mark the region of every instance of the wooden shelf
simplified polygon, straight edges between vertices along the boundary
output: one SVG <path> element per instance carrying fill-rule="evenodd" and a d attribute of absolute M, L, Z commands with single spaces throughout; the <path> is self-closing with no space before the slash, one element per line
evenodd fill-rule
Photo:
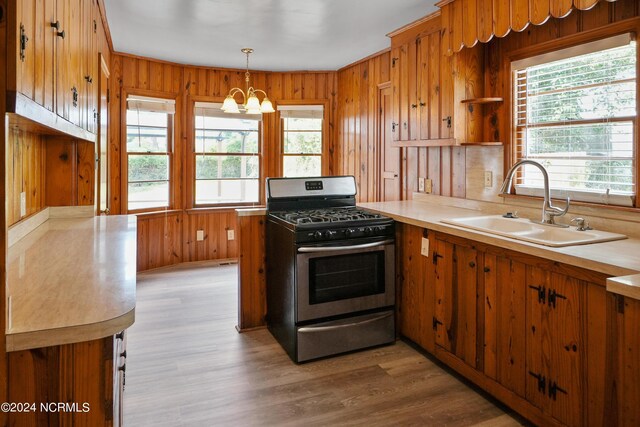
<path fill-rule="evenodd" d="M 503 102 L 504 100 L 503 98 L 497 97 L 486 97 L 484 98 L 473 98 L 461 100 L 460 102 L 464 104 L 487 104 L 492 103 Z"/>
<path fill-rule="evenodd" d="M 444 139 L 416 140 L 400 141 L 392 141 L 392 147 L 430 147 L 453 146 L 458 145 L 456 138 L 446 138 Z"/>
<path fill-rule="evenodd" d="M 464 146 L 501 146 L 504 144 L 501 142 L 470 142 L 468 143 L 462 143 L 459 145 Z"/>

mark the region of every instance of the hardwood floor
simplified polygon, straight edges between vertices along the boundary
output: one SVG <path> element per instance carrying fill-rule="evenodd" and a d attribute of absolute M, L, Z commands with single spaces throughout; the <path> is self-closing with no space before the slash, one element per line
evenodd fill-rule
<path fill-rule="evenodd" d="M 239 334 L 234 329 L 237 318 L 237 265 L 183 264 L 138 275 L 136 321 L 128 333 L 128 351 L 125 396 L 125 426 L 242 426 L 275 425 L 282 426 L 395 425 L 450 426 L 511 426 L 521 424 L 482 396 L 402 341 L 393 345 L 298 365 L 291 361 L 266 329 Z"/>

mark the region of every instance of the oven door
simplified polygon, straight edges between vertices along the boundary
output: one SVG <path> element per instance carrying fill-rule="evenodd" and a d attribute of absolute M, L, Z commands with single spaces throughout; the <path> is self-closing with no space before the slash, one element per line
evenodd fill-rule
<path fill-rule="evenodd" d="M 358 239 L 324 244 L 305 244 L 297 248 L 296 282 L 297 322 L 317 319 L 391 306 L 395 303 L 395 278 L 394 241 L 390 239 Z"/>

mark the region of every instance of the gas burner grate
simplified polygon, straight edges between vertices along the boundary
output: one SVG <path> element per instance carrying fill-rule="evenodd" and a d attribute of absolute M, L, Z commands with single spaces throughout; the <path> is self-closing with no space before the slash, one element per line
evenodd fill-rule
<path fill-rule="evenodd" d="M 277 215 L 286 221 L 298 225 L 320 223 L 339 223 L 353 221 L 359 221 L 383 218 L 381 215 L 354 208 L 342 208 L 340 209 L 320 209 L 278 213 Z"/>

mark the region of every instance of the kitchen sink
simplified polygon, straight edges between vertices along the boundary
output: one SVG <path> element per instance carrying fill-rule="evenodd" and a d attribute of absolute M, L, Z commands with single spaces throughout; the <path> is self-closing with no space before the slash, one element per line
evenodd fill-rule
<path fill-rule="evenodd" d="M 497 215 L 470 217 L 441 220 L 441 222 L 484 232 L 552 247 L 560 247 L 589 244 L 624 239 L 628 237 L 624 235 L 596 230 L 579 231 L 574 228 L 562 228 L 534 223 L 524 218 L 508 218 Z"/>

